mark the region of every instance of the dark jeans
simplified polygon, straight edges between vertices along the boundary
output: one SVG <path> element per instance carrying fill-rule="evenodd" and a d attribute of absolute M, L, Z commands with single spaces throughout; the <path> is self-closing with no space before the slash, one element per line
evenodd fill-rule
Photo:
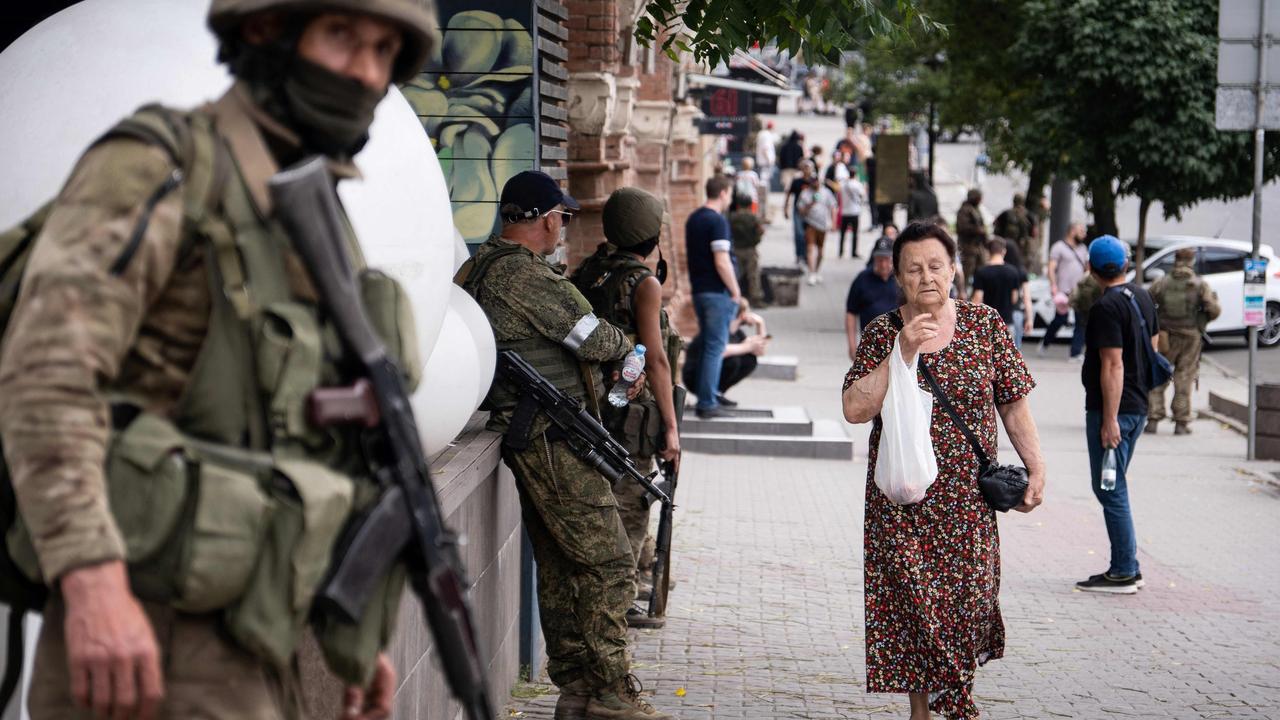
<path fill-rule="evenodd" d="M 692 389 L 697 396 L 697 408 L 703 411 L 718 407 L 717 393 L 720 382 L 723 354 L 728 340 L 730 323 L 740 308 L 725 292 L 696 293 L 693 298 L 695 311 L 699 324 L 699 334 L 697 340 L 701 341 L 699 372 Z"/>
<path fill-rule="evenodd" d="M 1065 326 L 1070 317 L 1070 313 L 1057 313 L 1047 328 L 1040 347 L 1047 348 L 1054 342 L 1060 329 Z M 1078 318 L 1073 327 L 1070 356 L 1074 358 L 1080 355 L 1084 348 L 1084 331 L 1082 319 Z"/>
<path fill-rule="evenodd" d="M 1090 464 L 1092 489 L 1103 509 L 1104 519 L 1111 546 L 1111 558 L 1108 573 L 1117 577 L 1128 577 L 1140 572 L 1136 554 L 1136 537 L 1127 490 L 1127 468 L 1132 458 L 1137 440 L 1144 430 L 1147 419 L 1146 414 L 1119 414 L 1118 419 L 1121 439 L 1117 452 L 1117 473 L 1115 490 L 1105 491 L 1101 489 L 1100 480 L 1104 449 L 1101 444 L 1102 413 L 1098 411 L 1086 411 L 1086 435 Z"/>
<path fill-rule="evenodd" d="M 792 218 L 793 222 L 794 242 L 795 251 L 797 262 L 803 263 L 806 262 L 807 256 L 805 233 L 805 224 L 798 211 L 793 207 Z"/>
<path fill-rule="evenodd" d="M 851 256 L 857 257 L 859 215 L 842 215 L 839 233 L 839 240 L 837 257 L 842 257 L 844 252 L 846 230 L 852 229 L 851 250 Z"/>
<path fill-rule="evenodd" d="M 1085 346 L 1085 320 L 1078 315 L 1074 327 L 1071 345 L 1070 356 L 1074 358 L 1082 356 Z"/>

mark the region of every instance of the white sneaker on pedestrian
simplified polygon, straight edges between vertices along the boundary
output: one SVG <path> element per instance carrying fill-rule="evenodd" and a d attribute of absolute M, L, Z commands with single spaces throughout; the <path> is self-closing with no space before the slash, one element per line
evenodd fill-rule
<path fill-rule="evenodd" d="M 821 283 L 823 282 L 823 277 L 819 274 L 815 275 L 816 279 L 816 282 L 820 284 Z"/>
<path fill-rule="evenodd" d="M 817 281 L 817 275 L 812 273 L 807 276 L 806 281 L 807 285 L 812 286 L 816 285 Z"/>

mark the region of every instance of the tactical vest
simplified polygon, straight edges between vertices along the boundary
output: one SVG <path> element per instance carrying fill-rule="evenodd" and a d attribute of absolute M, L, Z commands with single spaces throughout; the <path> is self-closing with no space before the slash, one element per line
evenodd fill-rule
<path fill-rule="evenodd" d="M 591 304 L 596 315 L 622 329 L 633 344 L 639 343 L 637 321 L 634 310 L 634 296 L 639 284 L 654 274 L 641 260 L 622 252 L 609 253 L 607 246 L 603 246 L 583 263 L 573 277 L 574 283 Z M 652 392 L 647 387 L 625 408 L 602 407 L 605 424 L 614 436 L 633 454 L 642 458 L 652 457 L 660 450 L 664 440 L 664 430 L 661 415 Z M 666 353 L 671 368 L 673 384 L 677 375 L 679 353 L 682 345 L 680 336 L 672 331 L 666 309 L 660 309 L 660 327 L 664 347 L 651 349 Z M 605 372 L 610 374 L 622 364 L 618 362 L 605 365 Z"/>
<path fill-rule="evenodd" d="M 496 347 L 499 352 L 507 350 L 515 351 L 559 390 L 580 400 L 588 400 L 586 377 L 590 374 L 592 385 L 591 391 L 596 402 L 603 403 L 605 391 L 601 377 L 561 344 L 538 334 L 528 338 L 509 340 L 496 339 Z M 524 256 L 523 262 L 544 262 L 528 249 L 516 243 L 504 243 L 464 261 L 453 281 L 484 307 L 484 294 L 490 292 L 483 283 L 494 265 L 502 259 Z M 486 410 L 505 413 L 516 408 L 520 395 L 502 383 L 494 381 L 482 407 Z"/>
<path fill-rule="evenodd" d="M 1162 285 L 1158 300 L 1159 315 L 1162 327 L 1167 330 L 1195 330 L 1199 328 L 1200 302 L 1200 278 L 1193 276 L 1184 278 L 1176 269 L 1169 275 Z"/>
<path fill-rule="evenodd" d="M 307 396 L 317 387 L 349 384 L 353 379 L 341 369 L 343 350 L 336 332 L 321 313 L 315 293 L 282 227 L 260 208 L 240 167 L 253 166 L 238 151 L 269 152 L 246 117 L 216 104 L 186 114 L 149 106 L 121 123 L 105 137 L 131 136 L 166 149 L 190 184 L 210 192 L 184 192 L 183 248 L 205 245 L 212 305 L 207 333 L 178 404 L 168 418 L 146 412 L 121 386 L 102 389 L 112 404 L 113 426 L 106 466 L 109 503 L 124 540 L 132 590 L 140 597 L 192 613 L 220 612 L 228 633 L 241 645 L 288 676 L 297 643 L 308 620 L 312 598 L 329 565 L 334 544 L 352 512 L 376 500 L 378 490 L 362 460 L 356 430 L 313 427 L 307 420 Z M 371 676 L 377 653 L 389 637 L 404 576 L 398 570 L 386 579 L 359 625 L 317 627 L 316 633 L 331 669 L 346 682 L 361 684 Z M 360 273 L 363 299 L 373 324 L 405 368 L 420 369 L 408 296 L 389 276 L 366 270 L 353 234 L 348 233 L 352 258 Z M 31 579 L 43 582 L 33 549 L 19 517 L 6 536 L 14 562 Z M 132 235 L 140 243 L 145 225 Z"/>

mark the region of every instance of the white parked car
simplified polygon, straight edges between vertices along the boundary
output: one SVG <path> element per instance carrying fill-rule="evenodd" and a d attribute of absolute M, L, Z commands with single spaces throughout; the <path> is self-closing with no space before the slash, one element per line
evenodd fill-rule
<path fill-rule="evenodd" d="M 1207 326 L 1209 338 L 1244 335 L 1243 312 L 1243 261 L 1251 255 L 1251 244 L 1246 242 L 1206 237 L 1168 235 L 1148 237 L 1142 279 L 1143 286 L 1148 286 L 1173 268 L 1176 250 L 1186 247 L 1197 247 L 1196 271 L 1217 293 L 1223 310 L 1221 316 Z M 1265 325 L 1259 329 L 1259 345 L 1265 347 L 1280 346 L 1280 266 L 1273 248 L 1265 244 L 1260 247 L 1260 256 L 1268 261 L 1267 273 Z M 1032 298 L 1038 336 L 1055 315 L 1047 278 L 1039 277 L 1030 281 L 1029 290 Z M 1070 338 L 1070 330 L 1063 330 L 1058 337 Z M 1133 247 L 1137 240 L 1125 239 Z"/>

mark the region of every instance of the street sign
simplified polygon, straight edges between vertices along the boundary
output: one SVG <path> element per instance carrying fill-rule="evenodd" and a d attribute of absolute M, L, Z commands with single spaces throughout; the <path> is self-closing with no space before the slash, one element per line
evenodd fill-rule
<path fill-rule="evenodd" d="M 1266 273 L 1267 259 L 1252 259 L 1246 258 L 1245 262 L 1244 277 L 1244 324 L 1248 327 L 1262 327 L 1265 323 L 1265 303 Z"/>
<path fill-rule="evenodd" d="M 1251 130 L 1256 129 L 1259 80 L 1263 99 L 1262 128 L 1280 130 L 1280 57 L 1280 52 L 1264 52 L 1261 78 L 1259 74 L 1259 50 L 1269 51 L 1280 35 L 1280 0 L 1266 0 L 1267 33 L 1259 33 L 1263 0 L 1220 0 L 1218 60 L 1218 84 L 1215 109 L 1215 123 L 1218 130 Z M 1264 42 L 1258 43 L 1261 34 Z"/>

